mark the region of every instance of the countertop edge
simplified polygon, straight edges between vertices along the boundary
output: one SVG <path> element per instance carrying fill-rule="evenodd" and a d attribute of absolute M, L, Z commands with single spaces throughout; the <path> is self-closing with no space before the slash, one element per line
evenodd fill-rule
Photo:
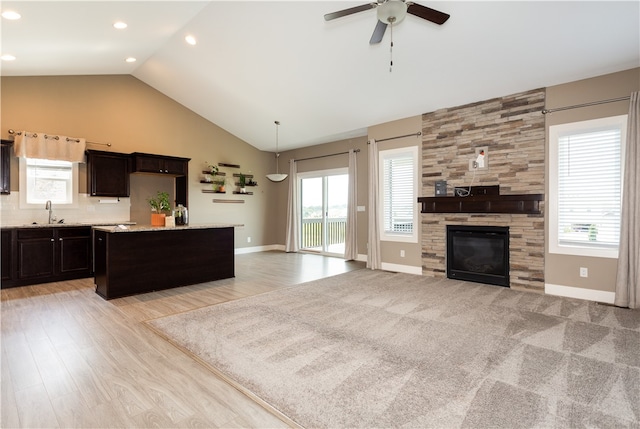
<path fill-rule="evenodd" d="M 198 224 L 194 225 L 189 225 L 168 227 L 164 226 L 136 225 L 128 226 L 123 229 L 120 225 L 112 226 L 94 226 L 92 229 L 111 233 L 124 233 L 147 232 L 174 231 L 198 229 L 214 229 L 219 228 L 240 227 L 245 226 L 242 224 Z"/>

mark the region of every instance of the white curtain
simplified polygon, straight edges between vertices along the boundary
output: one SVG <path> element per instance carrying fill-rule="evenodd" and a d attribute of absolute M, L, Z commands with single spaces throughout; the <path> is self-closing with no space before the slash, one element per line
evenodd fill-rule
<path fill-rule="evenodd" d="M 379 204 L 378 197 L 379 193 L 378 178 L 378 172 L 379 168 L 377 142 L 373 139 L 369 143 L 368 156 L 369 171 L 368 180 L 369 185 L 368 190 L 369 211 L 368 220 L 368 246 L 367 267 L 373 270 L 381 268 L 380 243 L 379 232 L 378 209 Z"/>
<path fill-rule="evenodd" d="M 299 226 L 300 224 L 298 212 L 298 191 L 297 168 L 295 160 L 291 159 L 290 161 L 288 201 L 287 226 L 285 252 L 299 252 Z"/>
<path fill-rule="evenodd" d="M 75 138 L 64 136 L 50 135 L 25 131 L 21 131 L 16 137 L 14 143 L 14 149 L 16 156 L 30 158 L 56 160 L 75 162 L 84 162 L 84 158 L 86 146 L 86 142 L 84 138 Z"/>
<path fill-rule="evenodd" d="M 358 255 L 357 242 L 357 170 L 356 153 L 352 148 L 349 152 L 348 181 L 348 192 L 347 215 L 345 237 L 345 251 L 344 258 L 347 260 L 356 260 Z"/>
<path fill-rule="evenodd" d="M 640 163 L 640 96 L 638 91 L 631 94 L 627 130 L 627 140 L 625 150 L 625 157 L 622 206 L 621 233 L 618 262 L 615 298 L 614 304 L 621 307 L 640 308 L 640 171 L 638 167 Z"/>

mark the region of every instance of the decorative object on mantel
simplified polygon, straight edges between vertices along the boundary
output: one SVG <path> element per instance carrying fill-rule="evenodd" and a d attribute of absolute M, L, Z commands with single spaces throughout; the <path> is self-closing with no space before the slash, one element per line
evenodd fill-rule
<path fill-rule="evenodd" d="M 150 205 L 152 210 L 151 217 L 151 226 L 165 226 L 165 222 L 166 212 L 170 210 L 169 196 L 167 192 L 158 191 L 156 197 L 152 197 L 147 200 Z"/>
<path fill-rule="evenodd" d="M 288 175 L 283 173 L 279 173 L 279 168 L 278 161 L 280 155 L 278 151 L 278 128 L 281 122 L 277 121 L 274 121 L 276 128 L 276 156 L 275 154 L 276 160 L 276 173 L 267 174 L 266 176 L 270 181 L 275 182 L 281 182 L 286 179 Z"/>

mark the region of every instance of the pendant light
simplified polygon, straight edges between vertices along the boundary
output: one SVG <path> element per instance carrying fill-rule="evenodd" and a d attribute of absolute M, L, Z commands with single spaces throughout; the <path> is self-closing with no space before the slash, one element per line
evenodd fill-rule
<path fill-rule="evenodd" d="M 280 155 L 278 151 L 278 128 L 280 124 L 279 120 L 274 122 L 276 126 L 276 156 L 275 154 L 276 160 L 276 173 L 268 174 L 266 176 L 270 181 L 275 182 L 281 182 L 286 179 L 288 175 L 283 173 L 279 173 L 278 164 L 279 157 Z"/>

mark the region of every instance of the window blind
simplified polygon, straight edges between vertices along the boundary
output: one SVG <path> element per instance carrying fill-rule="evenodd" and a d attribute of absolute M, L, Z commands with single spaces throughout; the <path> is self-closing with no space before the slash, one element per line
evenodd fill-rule
<path fill-rule="evenodd" d="M 621 205 L 621 140 L 622 130 L 615 125 L 604 129 L 570 133 L 559 135 L 558 143 L 558 240 L 560 245 L 572 245 L 617 248 L 619 242 Z"/>
<path fill-rule="evenodd" d="M 396 234 L 405 234 L 409 235 L 413 234 L 414 193 L 414 161 L 411 153 L 402 153 L 386 156 L 383 160 L 383 218 L 384 232 Z"/>

